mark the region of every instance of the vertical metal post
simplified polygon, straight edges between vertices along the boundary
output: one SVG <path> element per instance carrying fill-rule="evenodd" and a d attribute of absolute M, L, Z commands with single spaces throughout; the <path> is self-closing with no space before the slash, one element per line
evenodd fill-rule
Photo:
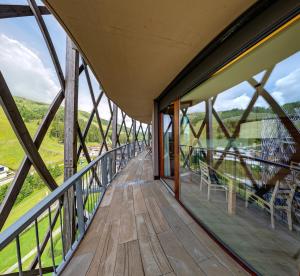
<path fill-rule="evenodd" d="M 67 38 L 66 55 L 66 70 L 65 77 L 66 75 L 65 86 L 65 114 L 64 137 L 64 179 L 66 180 L 76 172 L 77 164 L 77 130 L 76 126 L 77 122 L 78 100 L 78 91 L 79 59 L 79 54 L 75 46 L 70 38 Z M 64 196 L 64 213 L 63 211 L 64 225 L 63 231 L 64 239 L 64 249 L 67 253 L 75 239 L 75 224 L 74 203 L 74 189 L 69 189 Z"/>
<path fill-rule="evenodd" d="M 207 162 L 209 166 L 212 166 L 213 158 L 213 151 L 212 153 L 213 147 L 213 142 L 212 117 L 212 99 L 210 98 L 205 101 L 206 107 L 206 133 L 207 151 Z"/>
<path fill-rule="evenodd" d="M 178 201 L 180 198 L 180 170 L 179 151 L 179 117 L 180 101 L 178 98 L 174 103 L 174 113 L 173 117 L 174 131 L 174 177 L 175 187 L 174 191 L 175 193 L 175 197 Z"/>
<path fill-rule="evenodd" d="M 148 141 L 148 146 L 151 146 L 151 127 L 149 123 L 147 127 L 148 133 L 147 132 L 148 136 L 147 139 Z"/>
<path fill-rule="evenodd" d="M 118 108 L 116 104 L 113 104 L 113 108 L 112 123 L 112 149 L 116 148 L 117 146 L 118 124 L 117 126 Z M 112 170 L 113 176 L 116 172 L 116 152 L 115 150 L 112 154 L 112 166 L 113 164 Z"/>
<path fill-rule="evenodd" d="M 133 148 L 134 156 L 136 156 L 136 139 L 137 141 L 136 137 L 137 139 L 136 134 L 136 122 L 134 119 L 132 122 L 133 126 L 132 130 L 133 128 L 132 136 L 133 134 Z"/>
<path fill-rule="evenodd" d="M 130 159 L 130 144 L 129 144 L 125 147 L 127 147 L 127 158 L 129 162 Z"/>
<path fill-rule="evenodd" d="M 21 252 L 20 248 L 20 244 L 19 235 L 16 236 L 16 241 L 17 257 L 18 263 L 19 275 L 21 276 L 23 275 L 22 262 Z"/>
<path fill-rule="evenodd" d="M 115 155 L 115 152 L 113 152 L 108 156 L 109 164 L 108 168 L 109 170 L 109 183 L 111 183 L 114 173 L 113 175 L 113 164 L 116 164 L 114 163 L 113 163 L 113 159 Z M 115 169 L 115 166 L 114 167 Z"/>
<path fill-rule="evenodd" d="M 159 119 L 160 118 L 159 116 L 158 103 L 155 101 L 153 101 L 152 118 L 152 132 L 151 136 L 152 136 L 151 142 L 152 150 L 152 159 L 153 175 L 153 179 L 159 179 L 160 172 L 159 167 Z"/>
<path fill-rule="evenodd" d="M 78 224 L 79 236 L 80 234 L 79 239 L 80 239 L 83 237 L 85 229 L 84 216 L 83 199 L 82 184 L 82 180 L 80 179 L 76 181 L 76 194 L 77 212 Z"/>
<path fill-rule="evenodd" d="M 104 185 L 106 187 L 108 183 L 107 170 L 107 156 L 105 156 L 101 161 L 102 178 L 102 185 Z"/>

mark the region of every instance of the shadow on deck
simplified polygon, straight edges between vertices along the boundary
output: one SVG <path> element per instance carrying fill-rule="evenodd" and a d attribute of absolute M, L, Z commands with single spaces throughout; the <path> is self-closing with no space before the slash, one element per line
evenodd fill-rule
<path fill-rule="evenodd" d="M 62 275 L 191 275 L 226 275 L 247 274 L 244 270 L 224 252 L 219 247 L 193 220 L 168 192 L 160 181 L 153 181 L 151 162 L 143 153 L 128 163 L 126 168 L 121 172 L 107 191 L 99 209 L 85 237 Z"/>

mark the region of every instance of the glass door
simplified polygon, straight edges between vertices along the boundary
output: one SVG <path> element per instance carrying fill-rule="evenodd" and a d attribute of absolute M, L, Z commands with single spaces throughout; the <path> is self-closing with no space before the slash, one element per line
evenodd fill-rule
<path fill-rule="evenodd" d="M 161 177 L 174 192 L 174 157 L 175 159 L 174 152 L 175 154 L 174 147 L 174 104 L 170 105 L 161 112 L 161 136 L 160 147 L 161 155 L 160 153 L 161 159 Z"/>

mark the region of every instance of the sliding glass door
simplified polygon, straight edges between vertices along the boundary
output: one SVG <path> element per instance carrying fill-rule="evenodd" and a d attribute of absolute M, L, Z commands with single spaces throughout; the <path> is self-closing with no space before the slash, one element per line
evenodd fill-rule
<path fill-rule="evenodd" d="M 170 105 L 161 112 L 161 139 L 160 143 L 161 155 L 161 177 L 166 183 L 169 187 L 171 189 L 174 191 L 174 153 L 175 153 L 174 148 L 174 104 Z"/>

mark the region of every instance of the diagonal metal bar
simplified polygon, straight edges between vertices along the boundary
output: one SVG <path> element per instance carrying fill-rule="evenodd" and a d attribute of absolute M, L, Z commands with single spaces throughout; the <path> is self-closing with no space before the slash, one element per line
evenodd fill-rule
<path fill-rule="evenodd" d="M 188 155 L 187 155 L 183 165 L 183 167 L 186 167 L 188 163 L 189 159 L 189 156 L 191 156 L 194 150 L 194 147 L 189 147 L 189 151 Z"/>
<path fill-rule="evenodd" d="M 125 133 L 126 137 L 128 143 L 130 139 L 130 137 L 129 139 L 130 133 L 128 133 L 128 132 L 125 121 L 126 115 L 126 113 L 125 113 L 121 110 L 122 121 L 117 135 L 117 141 L 120 146 L 120 142 L 119 138 L 124 126 L 125 130 Z"/>
<path fill-rule="evenodd" d="M 133 128 L 134 126 L 133 121 L 132 119 L 131 124 L 129 134 L 129 138 L 130 136 L 131 135 L 133 135 Z M 129 139 L 129 143 L 130 142 L 130 138 Z"/>
<path fill-rule="evenodd" d="M 105 138 L 106 139 L 108 135 L 110 127 L 112 123 L 112 117 L 111 117 L 107 126 L 106 130 L 104 134 Z M 102 152 L 104 147 L 104 146 L 103 142 L 100 149 L 99 155 L 101 155 Z"/>
<path fill-rule="evenodd" d="M 112 117 L 113 113 L 113 109 L 111 100 L 108 98 L 106 99 L 108 99 L 108 103 L 111 115 Z"/>
<path fill-rule="evenodd" d="M 28 0 L 28 3 L 35 17 L 37 22 L 45 41 L 51 57 L 53 63 L 60 83 L 62 89 L 64 89 L 65 85 L 64 75 L 63 75 L 59 60 L 55 49 L 49 33 L 47 28 L 40 11 L 35 1 L 33 0 Z"/>
<path fill-rule="evenodd" d="M 4 111 L 23 149 L 26 153 L 38 173 L 48 187 L 52 190 L 58 187 L 55 181 L 46 166 L 38 151 L 22 118 L 6 83 L 1 73 L 0 74 L 0 102 Z"/>
<path fill-rule="evenodd" d="M 96 102 L 94 94 L 93 89 L 90 78 L 86 62 L 82 59 L 83 64 L 86 77 L 90 93 L 92 100 L 93 105 L 95 110 L 96 117 L 98 124 L 101 136 L 102 136 L 102 142 L 104 145 L 106 150 L 108 150 L 108 147 L 106 142 L 106 138 L 104 134 L 103 128 L 100 116 L 98 110 L 98 104 L 96 107 Z"/>
<path fill-rule="evenodd" d="M 83 149 L 84 154 L 86 159 L 88 163 L 91 163 L 92 161 L 90 157 L 89 153 L 84 140 L 82 134 L 78 121 L 77 124 L 77 131 L 80 143 Z M 96 180 L 96 183 L 97 181 L 98 185 L 100 185 L 100 181 L 94 169 L 95 168 L 92 168 L 92 172 L 93 176 Z"/>
<path fill-rule="evenodd" d="M 2 203 L 0 206 L 0 230 L 1 230 L 9 214 L 20 191 L 31 166 L 31 162 L 29 158 L 25 157 L 22 162 L 17 172 L 13 182 L 10 186 Z M 56 97 L 50 106 L 37 131 L 34 137 L 34 143 L 37 149 L 39 149 L 51 123 L 61 104 L 64 98 L 64 94 L 62 90 L 56 95 Z"/>
<path fill-rule="evenodd" d="M 84 70 L 84 66 L 82 63 L 79 67 L 78 75 L 80 75 Z"/>
<path fill-rule="evenodd" d="M 262 96 L 270 106 L 274 112 L 275 113 L 277 114 L 281 122 L 286 128 L 298 146 L 300 143 L 300 133 L 296 126 L 295 125 L 290 119 L 286 113 L 274 99 L 256 80 L 252 78 L 249 82 L 254 88 L 256 88 L 260 96 Z"/>
<path fill-rule="evenodd" d="M 0 4 L 0 19 L 11 18 L 21 17 L 28 16 L 32 16 L 34 15 L 29 6 L 27 5 L 18 5 L 4 4 Z M 45 15 L 49 15 L 50 13 L 48 9 L 44 6 L 38 6 L 38 8 L 40 12 L 40 14 Z"/>
<path fill-rule="evenodd" d="M 143 140 L 146 144 L 146 138 L 145 133 L 143 128 L 142 123 L 140 125 L 142 134 L 143 136 Z"/>
<path fill-rule="evenodd" d="M 249 169 L 245 161 L 242 157 L 238 149 L 234 144 L 233 147 L 233 148 L 235 152 L 240 160 L 241 164 L 247 175 L 251 181 L 254 187 L 258 187 L 257 183 L 253 175 Z M 221 128 L 223 132 L 227 139 L 231 139 L 229 132 L 217 113 L 214 108 L 212 108 L 213 114 Z M 223 159 L 221 159 L 221 162 L 223 162 Z"/>
<path fill-rule="evenodd" d="M 127 116 L 125 112 L 121 111 L 122 117 L 122 123 L 124 127 L 126 136 L 127 138 L 127 142 L 129 140 L 129 136 L 126 124 L 126 116 Z"/>
<path fill-rule="evenodd" d="M 240 125 L 245 122 L 254 105 L 257 100 L 258 96 L 259 96 L 257 91 L 256 91 L 253 96 L 251 100 L 246 109 L 242 115 L 242 116 L 238 122 L 234 131 L 231 137 L 230 138 L 228 143 L 224 151 L 224 152 L 219 159 L 214 167 L 214 169 L 218 169 L 222 161 L 225 157 L 227 153 L 227 152 L 232 146 L 232 144 L 235 139 L 239 133 L 240 129 Z"/>
<path fill-rule="evenodd" d="M 85 140 L 87 135 L 92 122 L 95 114 L 95 110 L 96 110 L 95 106 L 94 106 L 87 123 L 83 132 L 83 136 L 82 134 L 84 140 Z M 103 91 L 101 91 L 96 101 L 96 106 L 98 106 L 103 95 Z M 82 146 L 80 144 L 79 147 L 77 151 L 77 159 L 78 159 L 80 155 L 82 150 Z"/>

